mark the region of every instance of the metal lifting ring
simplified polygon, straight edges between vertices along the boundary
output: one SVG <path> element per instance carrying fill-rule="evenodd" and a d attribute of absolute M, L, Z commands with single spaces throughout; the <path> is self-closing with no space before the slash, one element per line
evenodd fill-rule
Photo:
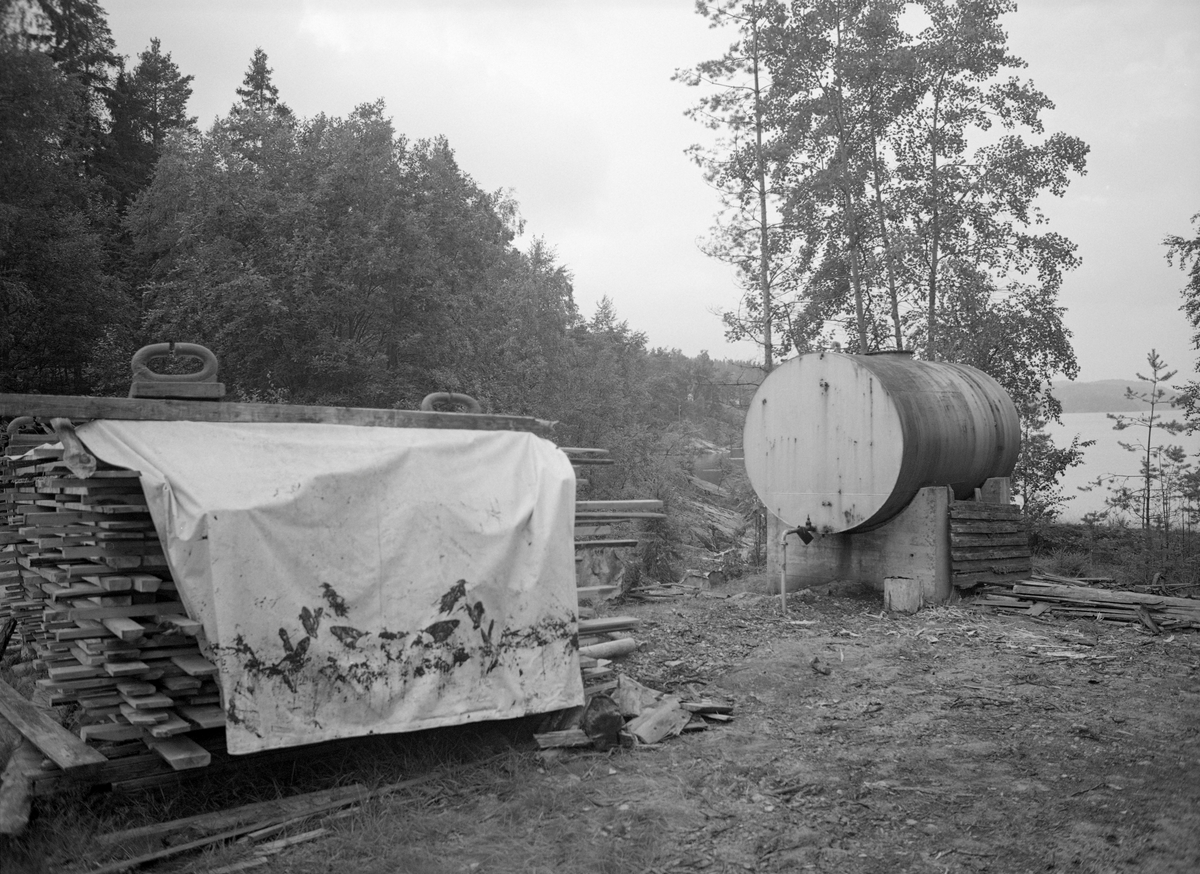
<path fill-rule="evenodd" d="M 218 361 L 213 352 L 202 345 L 191 343 L 176 343 L 172 342 L 147 345 L 138 350 L 132 357 L 131 366 L 135 381 L 149 382 L 158 381 L 181 382 L 209 382 L 214 380 L 218 371 Z M 183 374 L 162 374 L 151 370 L 148 363 L 151 359 L 167 356 L 182 355 L 198 359 L 202 364 L 201 369 L 195 372 Z"/>
<path fill-rule="evenodd" d="M 450 403 L 465 408 L 465 412 L 475 414 L 482 413 L 482 408 L 478 401 L 469 395 L 458 393 L 438 392 L 427 395 L 420 404 L 420 411 L 434 411 L 434 403 Z"/>
<path fill-rule="evenodd" d="M 34 417 L 30 416 L 21 416 L 13 419 L 9 422 L 6 428 L 6 432 L 10 437 L 17 434 L 21 427 L 28 425 L 35 425 L 36 421 Z"/>

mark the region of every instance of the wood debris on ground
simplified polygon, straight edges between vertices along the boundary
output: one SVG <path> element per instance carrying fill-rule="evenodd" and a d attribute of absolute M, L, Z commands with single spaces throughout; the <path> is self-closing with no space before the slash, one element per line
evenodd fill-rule
<path fill-rule="evenodd" d="M 383 798 L 489 764 L 501 756 L 490 757 L 371 789 L 360 784 L 313 792 L 281 799 L 252 803 L 238 807 L 135 828 L 102 836 L 97 841 L 97 855 L 116 849 L 136 852 L 138 848 L 155 847 L 151 850 L 106 863 L 97 868 L 83 869 L 89 874 L 116 874 L 204 848 L 235 841 L 246 846 L 253 853 L 249 858 L 217 870 L 236 871 L 264 864 L 268 856 L 277 854 L 297 844 L 325 836 L 330 830 L 322 827 L 282 837 L 275 837 L 288 829 L 299 827 L 317 817 L 327 820 L 346 815 L 346 811 L 372 800 Z M 193 839 L 162 848 L 162 843 L 186 835 Z"/>
<path fill-rule="evenodd" d="M 1088 585 L 1084 580 L 1033 573 L 1030 578 L 1003 585 L 987 585 L 971 602 L 974 606 L 1035 616 L 1053 614 L 1084 617 L 1109 621 L 1139 623 L 1152 632 L 1200 628 L 1200 600 L 1165 596 Z"/>
<path fill-rule="evenodd" d="M 540 748 L 594 748 L 602 751 L 619 746 L 631 747 L 653 745 L 685 731 L 705 730 L 711 722 L 724 722 L 732 718 L 733 706 L 730 702 L 668 694 L 645 686 L 633 679 L 617 672 L 611 659 L 637 652 L 637 642 L 623 634 L 637 627 L 640 621 L 632 617 L 613 617 L 580 621 L 580 662 L 587 702 L 583 705 L 549 714 L 542 719 L 534 738 Z"/>

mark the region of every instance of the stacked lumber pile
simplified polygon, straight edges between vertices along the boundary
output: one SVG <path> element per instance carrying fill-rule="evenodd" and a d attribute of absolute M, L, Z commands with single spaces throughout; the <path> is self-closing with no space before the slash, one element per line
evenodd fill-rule
<path fill-rule="evenodd" d="M 612 660 L 637 650 L 637 642 L 627 634 L 640 624 L 636 617 L 582 618 L 579 623 L 580 661 L 586 704 L 545 716 L 534 738 L 542 749 L 592 747 L 603 750 L 619 744 L 627 746 L 655 744 L 680 732 L 706 729 L 709 723 L 731 720 L 732 704 L 713 701 L 689 701 L 652 690 L 617 672 Z M 576 501 L 575 526 L 577 592 L 581 602 L 603 598 L 620 590 L 619 561 L 615 551 L 635 547 L 640 543 L 630 530 L 638 522 L 665 519 L 661 500 Z M 605 450 L 563 448 L 573 465 L 612 464 Z M 588 608 L 581 608 L 581 615 L 590 614 Z"/>
<path fill-rule="evenodd" d="M 20 547 L 26 540 L 19 530 L 23 517 L 17 514 L 19 489 L 30 478 L 16 473 L 14 459 L 0 456 L 0 645 L 0 657 L 18 654 L 24 642 L 43 639 L 42 618 L 45 597 L 40 588 L 41 578 L 19 564 Z M 46 459 L 61 457 L 61 450 L 33 449 L 35 457 Z"/>
<path fill-rule="evenodd" d="M 1200 600 L 1162 596 L 1122 590 L 1090 587 L 1081 581 L 1072 581 L 1059 577 L 1050 580 L 1036 576 L 1021 580 L 1008 587 L 991 587 L 973 601 L 974 605 L 1009 612 L 1021 612 L 1033 615 L 1052 613 L 1074 615 L 1109 621 L 1140 623 L 1155 633 L 1165 629 L 1200 628 Z"/>
<path fill-rule="evenodd" d="M 613 536 L 614 530 L 613 525 L 582 523 L 576 519 L 574 532 L 575 540 L 575 575 L 580 605 L 602 598 L 619 590 L 623 576 L 623 566 L 615 549 L 608 549 L 588 545 L 593 541 Z M 584 477 L 581 468 L 592 466 L 610 466 L 614 463 L 607 450 L 587 448 L 560 447 L 560 451 L 564 452 L 575 470 L 577 493 L 588 488 L 591 482 Z M 589 607 L 580 606 L 581 616 L 591 612 Z"/>
<path fill-rule="evenodd" d="M 622 560 L 623 551 L 639 546 L 639 540 L 631 526 L 640 521 L 665 519 L 662 502 L 658 500 L 616 500 L 576 501 L 575 538 L 576 585 L 580 602 L 596 601 L 620 592 L 623 580 L 624 564 Z M 607 450 L 586 448 L 561 447 L 576 470 L 578 487 L 586 487 L 589 481 L 578 476 L 580 467 L 614 464 Z"/>
<path fill-rule="evenodd" d="M 29 778 L 33 794 L 51 793 L 76 780 L 148 786 L 161 779 L 168 764 L 175 771 L 207 766 L 221 750 L 224 720 L 215 665 L 203 658 L 197 642 L 201 624 L 188 617 L 171 577 L 136 472 L 103 466 L 85 480 L 74 476 L 63 461 L 63 449 L 41 446 L 17 458 L 0 458 L 0 630 L 10 618 L 14 648 L 31 648 L 43 677 L 37 681 L 37 697 L 50 706 L 74 705 L 78 728 L 72 745 L 40 719 L 36 726 L 19 694 L 0 694 L 0 715 L 11 719 L 46 759 L 34 753 Z M 624 634 L 636 628 L 639 621 L 625 616 L 581 620 L 579 631 L 582 645 L 600 648 L 580 658 L 588 700 L 612 693 L 619 683 L 610 658 L 633 649 Z M 577 545 L 583 553 L 636 546 L 637 539 L 613 536 L 615 526 L 662 517 L 660 501 L 577 503 Z M 611 464 L 599 450 L 569 450 L 573 464 Z M 70 748 L 70 756 L 49 753 L 59 747 Z"/>
<path fill-rule="evenodd" d="M 622 501 L 577 501 L 575 523 L 576 574 L 578 596 L 581 601 L 601 599 L 618 592 L 622 585 L 624 567 L 620 552 L 639 546 L 635 531 L 630 531 L 631 526 L 640 521 L 665 518 L 662 502 L 657 500 L 626 500 Z"/>
<path fill-rule="evenodd" d="M 956 587 L 969 588 L 985 582 L 1001 582 L 1029 576 L 1032 569 L 1030 544 L 1027 526 L 1018 507 L 1005 503 L 989 503 L 981 501 L 951 501 L 949 508 L 950 522 L 951 578 Z"/>
<path fill-rule="evenodd" d="M 42 448 L 25 457 L 9 460 L 0 533 L 16 568 L 6 572 L 3 610 L 15 620 L 22 643 L 31 647 L 45 676 L 37 681 L 38 693 L 50 706 L 78 705 L 79 736 L 110 759 L 153 750 L 174 769 L 201 767 L 211 760 L 208 752 L 187 734 L 225 724 L 214 664 L 203 657 L 196 641 L 202 626 L 189 617 L 175 590 L 136 472 L 104 467 L 85 480 L 73 476 L 61 459 L 60 449 Z"/>

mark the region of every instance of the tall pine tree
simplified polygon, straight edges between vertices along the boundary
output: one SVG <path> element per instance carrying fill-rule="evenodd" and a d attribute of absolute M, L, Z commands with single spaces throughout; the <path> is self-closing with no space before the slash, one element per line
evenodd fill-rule
<path fill-rule="evenodd" d="M 182 75 L 168 53 L 162 53 L 160 39 L 154 38 L 148 48 L 139 55 L 139 63 L 130 74 L 122 67 L 107 97 L 110 122 L 108 134 L 101 150 L 101 170 L 119 208 L 123 213 L 131 199 L 148 184 L 167 137 L 172 131 L 194 129 L 196 119 L 187 115 L 187 103 L 192 93 L 190 84 L 194 77 Z"/>

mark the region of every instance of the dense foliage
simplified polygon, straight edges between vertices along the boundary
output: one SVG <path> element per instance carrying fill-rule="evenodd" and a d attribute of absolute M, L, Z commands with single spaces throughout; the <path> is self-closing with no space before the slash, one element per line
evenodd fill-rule
<path fill-rule="evenodd" d="M 485 191 L 461 168 L 445 138 L 413 141 L 395 130 L 381 101 L 357 107 L 348 117 L 298 117 L 281 98 L 265 51 L 256 48 L 228 113 L 202 132 L 187 113 L 192 77 L 182 73 L 156 38 L 131 67 L 117 53 L 102 10 L 93 0 L 0 0 L 0 391 L 124 394 L 130 356 L 143 343 L 174 339 L 204 343 L 219 355 L 222 379 L 235 399 L 412 408 L 433 391 L 467 392 L 488 410 L 558 420 L 561 443 L 617 448 L 630 458 L 646 455 L 669 431 L 689 432 L 684 419 L 717 401 L 715 384 L 732 381 L 715 361 L 647 348 L 645 336 L 621 321 L 607 300 L 590 319 L 575 307 L 570 273 L 543 239 L 519 250 L 513 243 L 522 230 L 517 206 L 506 193 Z M 623 477 L 609 476 L 610 488 L 624 488 Z"/>
<path fill-rule="evenodd" d="M 1079 370 L 1057 297 L 1064 274 L 1079 264 L 1073 243 L 1048 228 L 1040 206 L 1045 195 L 1062 196 L 1072 176 L 1085 172 L 1088 147 L 1075 136 L 1046 132 L 1040 117 L 1054 103 L 1019 73 L 1026 64 L 1009 50 L 1001 18 L 1017 9 L 1012 0 L 700 0 L 697 10 L 715 26 L 730 29 L 734 39 L 726 54 L 676 76 L 703 91 L 693 115 L 719 134 L 715 146 L 692 153 L 724 199 L 708 250 L 735 265 L 746 293 L 739 308 L 725 315 L 730 337 L 756 339 L 768 360 L 836 344 L 855 352 L 912 349 L 924 358 L 969 364 L 992 374 L 1012 396 L 1028 425 L 1056 417 L 1060 409 L 1046 388 L 1058 373 L 1072 379 Z M 1055 481 L 1079 453 L 1053 447 L 1039 425 L 1028 432 L 1039 437 L 1019 467 L 1019 487 L 1043 513 L 1055 507 Z"/>
<path fill-rule="evenodd" d="M 916 348 L 926 358 L 970 363 L 994 374 L 1019 399 L 1036 396 L 1050 376 L 1075 373 L 1075 359 L 1056 299 L 1063 275 L 1078 264 L 1073 243 L 1046 228 L 1038 197 L 1063 194 L 1072 175 L 1084 172 L 1088 147 L 1076 137 L 1045 131 L 1039 116 L 1054 105 L 1033 83 L 1015 74 L 1026 65 L 1009 51 L 1000 18 L 1016 10 L 1011 0 L 805 0 L 726 0 L 698 5 L 713 25 L 730 27 L 736 38 L 725 56 L 680 74 L 680 79 L 706 89 L 694 114 L 724 135 L 714 148 L 692 152 L 725 199 L 711 247 L 739 267 L 747 292 L 742 311 L 727 318 L 732 335 L 760 337 L 768 321 L 779 339 L 775 354 L 806 350 L 839 335 L 852 351 Z M 772 289 L 769 318 L 763 318 L 762 266 Z M 770 201 L 769 233 L 763 234 L 762 197 Z"/>
<path fill-rule="evenodd" d="M 1171 234 L 1164 238 L 1163 243 L 1167 249 L 1166 256 L 1168 263 L 1187 273 L 1189 279 L 1182 290 L 1183 302 L 1182 309 L 1193 331 L 1192 340 L 1193 348 L 1200 351 L 1200 212 L 1191 217 L 1195 228 L 1193 237 Z M 1193 377 L 1184 385 L 1179 404 L 1184 408 L 1188 427 L 1194 431 L 1200 424 L 1200 383 Z M 1200 373 L 1200 359 L 1195 366 L 1195 372 Z"/>
<path fill-rule="evenodd" d="M 613 448 L 625 463 L 594 478 L 605 495 L 673 489 L 658 460 L 692 452 L 705 441 L 736 444 L 742 416 L 735 403 L 758 378 L 739 366 L 647 348 L 646 336 L 622 321 L 607 300 L 589 317 L 576 308 L 570 272 L 544 239 L 517 247 L 523 230 L 517 204 L 503 191 L 485 191 L 459 164 L 446 139 L 412 140 L 395 130 L 382 101 L 359 106 L 345 117 L 297 117 L 273 82 L 267 52 L 256 48 L 226 114 L 201 131 L 187 111 L 191 82 L 156 38 L 132 60 L 119 54 L 96 0 L 0 0 L 0 391 L 125 394 L 131 353 L 145 343 L 172 339 L 205 343 L 216 352 L 233 399 L 413 408 L 430 391 L 474 394 L 486 410 L 558 419 L 560 443 Z M 1040 117 L 1052 102 L 1020 74 L 999 21 L 1014 8 L 1010 0 L 727 0 L 700 10 L 736 35 L 728 54 L 679 75 L 707 90 L 695 113 L 725 136 L 716 149 L 693 154 L 726 200 L 709 251 L 737 266 L 747 289 L 742 308 L 727 317 L 730 334 L 763 342 L 764 364 L 840 340 L 852 351 L 898 348 L 980 367 L 998 378 L 1022 409 L 1027 434 L 1016 485 L 1034 512 L 1051 519 L 1059 503 L 1057 476 L 1079 458 L 1080 446 L 1055 447 L 1040 429 L 1058 410 L 1044 388 L 1049 376 L 1077 372 L 1057 296 L 1063 275 L 1077 263 L 1073 244 L 1047 229 L 1038 205 L 1084 170 L 1087 147 L 1075 137 L 1044 131 Z M 1167 252 L 1195 276 L 1195 242 L 1171 236 Z"/>

